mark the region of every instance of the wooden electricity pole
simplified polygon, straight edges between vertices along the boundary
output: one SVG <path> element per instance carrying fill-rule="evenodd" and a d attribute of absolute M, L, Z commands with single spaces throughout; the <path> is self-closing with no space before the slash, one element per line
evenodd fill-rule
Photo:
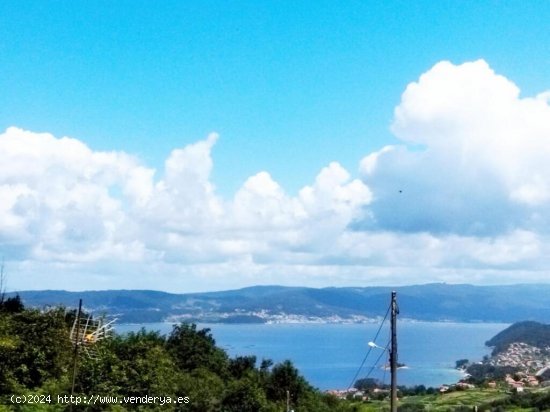
<path fill-rule="evenodd" d="M 397 305 L 396 298 L 396 292 L 392 290 L 391 297 L 391 349 L 390 354 L 391 382 L 391 391 L 390 408 L 391 412 L 397 412 L 397 358 L 398 360 L 397 351 L 397 333 L 396 329 L 397 325 L 396 319 L 399 312 Z"/>

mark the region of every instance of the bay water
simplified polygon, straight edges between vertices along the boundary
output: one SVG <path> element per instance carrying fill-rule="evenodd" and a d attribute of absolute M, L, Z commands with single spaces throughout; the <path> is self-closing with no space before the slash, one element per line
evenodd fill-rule
<path fill-rule="evenodd" d="M 387 351 L 367 346 L 379 328 L 379 324 L 199 324 L 197 328 L 209 328 L 217 344 L 232 356 L 256 355 L 258 363 L 263 359 L 271 359 L 276 363 L 289 359 L 312 385 L 322 390 L 331 389 L 346 389 L 352 384 L 355 374 L 359 378 L 369 376 L 389 383 L 389 371 L 383 366 L 387 361 Z M 456 382 L 462 377 L 461 373 L 453 368 L 457 359 L 479 360 L 491 351 L 483 344 L 509 325 L 497 323 L 464 323 L 403 321 L 398 324 L 398 361 L 407 367 L 398 370 L 398 385 L 423 385 L 436 387 L 442 384 Z M 145 324 L 118 324 L 115 329 L 120 333 L 136 331 L 143 327 L 147 330 L 156 330 L 168 335 L 172 329 L 171 323 L 149 323 Z M 374 343 L 384 348 L 389 341 L 389 330 L 385 326 Z"/>

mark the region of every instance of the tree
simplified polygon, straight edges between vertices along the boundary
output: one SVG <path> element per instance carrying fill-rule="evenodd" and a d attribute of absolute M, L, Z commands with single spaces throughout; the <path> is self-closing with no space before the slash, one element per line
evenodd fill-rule
<path fill-rule="evenodd" d="M 131 333 L 126 336 L 116 336 L 97 343 L 93 359 L 83 354 L 78 379 L 78 391 L 84 393 L 99 393 L 106 395 L 142 396 L 146 394 L 153 396 L 176 396 L 177 390 L 178 370 L 172 358 L 165 347 L 165 338 L 158 332 L 147 331 L 143 329 L 136 333 Z"/>
<path fill-rule="evenodd" d="M 166 346 L 174 358 L 177 366 L 186 371 L 191 371 L 200 367 L 216 372 L 218 375 L 223 376 L 227 375 L 228 358 L 226 352 L 216 346 L 215 341 L 208 328 L 204 329 L 198 330 L 195 324 L 189 324 L 183 323 L 174 326 L 172 331 L 166 342 Z"/>
<path fill-rule="evenodd" d="M 240 379 L 244 376 L 249 372 L 255 371 L 256 360 L 256 356 L 240 356 L 229 360 L 229 366 L 228 366 L 230 374 L 236 379 Z"/>
<path fill-rule="evenodd" d="M 312 391 L 312 389 L 302 376 L 300 376 L 298 371 L 293 365 L 291 361 L 287 360 L 278 364 L 273 367 L 267 385 L 266 391 L 268 399 L 275 401 L 285 401 L 287 398 L 287 391 L 293 405 L 298 404 L 301 397 L 308 391 Z"/>
<path fill-rule="evenodd" d="M 0 303 L 0 309 L 8 313 L 18 313 L 23 311 L 24 307 L 24 306 L 18 293 L 16 296 L 7 298 Z"/>
<path fill-rule="evenodd" d="M 469 360 L 467 359 L 461 359 L 456 361 L 455 366 L 456 369 L 463 369 L 469 364 Z"/>
<path fill-rule="evenodd" d="M 260 370 L 262 372 L 268 372 L 269 370 L 273 365 L 273 361 L 270 359 L 262 359 Z"/>
<path fill-rule="evenodd" d="M 42 386 L 48 380 L 62 378 L 66 373 L 71 351 L 68 333 L 64 319 L 64 311 L 60 309 L 54 309 L 43 313 L 36 310 L 24 310 L 20 312 L 11 314 L 5 313 L 0 316 L 3 320 L 0 330 L 0 345 L 2 349 L 0 355 L 3 372 L 1 385 L 3 390 L 15 390 L 16 386 L 32 389 Z"/>
<path fill-rule="evenodd" d="M 251 379 L 245 379 L 234 381 L 229 384 L 224 397 L 222 404 L 224 412 L 260 412 L 267 402 L 265 395 L 261 387 L 260 387 Z"/>
<path fill-rule="evenodd" d="M 355 382 L 354 387 L 359 390 L 364 391 L 371 390 L 377 388 L 383 388 L 388 386 L 384 385 L 380 380 L 373 378 L 361 378 L 363 379 L 359 379 Z"/>
<path fill-rule="evenodd" d="M 198 368 L 189 373 L 184 373 L 179 376 L 178 385 L 178 391 L 181 396 L 188 396 L 191 400 L 190 404 L 182 405 L 181 410 L 187 412 L 218 412 L 222 410 L 221 405 L 223 398 L 225 385 L 222 379 L 215 373 L 203 368 Z"/>
<path fill-rule="evenodd" d="M 330 396 L 323 395 L 309 385 L 289 360 L 275 365 L 269 360 L 263 360 L 257 369 L 255 356 L 241 356 L 231 359 L 218 347 L 208 329 L 197 330 L 196 325 L 182 324 L 175 326 L 168 338 L 157 332 L 149 332 L 143 329 L 136 333 L 110 336 L 93 344 L 90 357 L 83 348 L 79 352 L 78 372 L 76 378 L 76 393 L 83 395 L 92 393 L 107 396 L 151 396 L 188 397 L 189 403 L 166 405 L 124 405 L 125 410 L 140 410 L 186 412 L 277 412 L 285 408 L 288 393 L 292 409 L 303 412 L 349 412 L 355 407 Z M 31 309 L 20 308 L 19 312 L 0 311 L 0 404 L 7 404 L 7 394 L 40 394 L 63 395 L 70 392 L 72 378 L 71 358 L 74 352 L 68 335 L 76 314 L 58 308 L 43 312 Z M 119 411 L 122 405 L 88 405 L 84 408 L 91 412 L 108 410 Z"/>

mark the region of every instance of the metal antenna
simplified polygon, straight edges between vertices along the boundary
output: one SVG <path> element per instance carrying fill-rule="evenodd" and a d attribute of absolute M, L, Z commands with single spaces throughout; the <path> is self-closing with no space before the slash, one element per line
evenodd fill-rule
<path fill-rule="evenodd" d="M 77 369 L 78 351 L 79 342 L 78 338 L 74 339 L 73 366 L 73 376 L 71 390 L 71 400 L 74 394 L 76 378 Z M 79 307 L 71 333 L 72 336 L 78 337 L 80 334 L 80 320 L 82 309 L 82 299 L 79 299 Z M 74 335 L 72 334 L 76 326 L 76 334 Z M 73 408 L 72 402 L 70 406 L 70 412 Z"/>
<path fill-rule="evenodd" d="M 6 288 L 6 284 L 4 272 L 4 256 L 2 256 L 2 260 L 0 268 L 0 304 L 4 303 L 5 298 Z"/>
<path fill-rule="evenodd" d="M 97 359 L 96 343 L 101 340 L 109 336 L 113 330 L 114 323 L 116 318 L 106 323 L 105 317 L 101 317 L 95 320 L 90 313 L 84 320 L 82 310 L 82 299 L 80 299 L 78 311 L 72 326 L 70 334 L 70 339 L 74 346 L 73 357 L 73 374 L 71 391 L 71 395 L 74 395 L 77 371 L 78 367 L 79 350 L 81 346 L 86 355 L 90 358 Z M 69 409 L 72 410 L 72 403 Z"/>

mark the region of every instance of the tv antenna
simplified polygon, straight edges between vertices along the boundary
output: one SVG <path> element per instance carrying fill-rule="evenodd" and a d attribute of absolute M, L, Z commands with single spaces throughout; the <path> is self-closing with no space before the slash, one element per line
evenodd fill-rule
<path fill-rule="evenodd" d="M 77 313 L 70 332 L 70 339 L 73 345 L 73 377 L 71 389 L 71 397 L 74 393 L 76 380 L 79 351 L 81 348 L 87 356 L 93 359 L 97 359 L 97 348 L 96 344 L 100 341 L 111 335 L 116 318 L 107 322 L 105 317 L 94 319 L 91 313 L 87 316 L 83 316 L 82 309 L 82 299 L 80 299 Z M 72 403 L 71 408 L 72 411 Z"/>

